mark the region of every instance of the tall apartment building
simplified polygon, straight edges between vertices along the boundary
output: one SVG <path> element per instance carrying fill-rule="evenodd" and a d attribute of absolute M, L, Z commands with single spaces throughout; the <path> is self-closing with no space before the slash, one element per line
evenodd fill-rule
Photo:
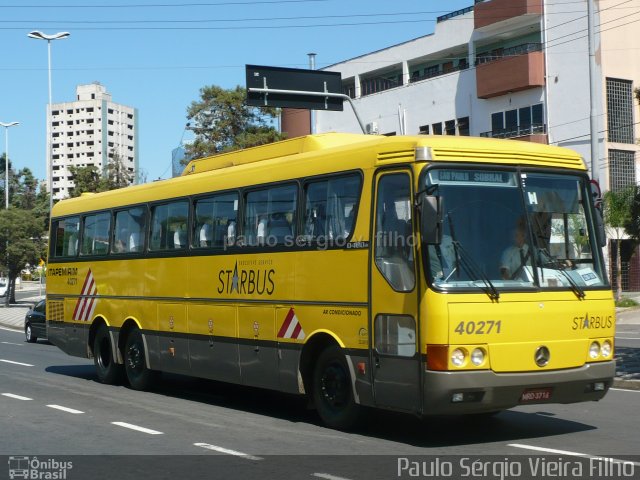
<path fill-rule="evenodd" d="M 137 109 L 112 102 L 111 95 L 104 86 L 96 82 L 88 85 L 77 85 L 76 90 L 76 101 L 53 104 L 51 115 L 51 149 L 52 165 L 51 172 L 47 171 L 47 181 L 52 173 L 52 191 L 55 199 L 67 198 L 74 187 L 73 179 L 69 167 L 80 167 L 94 165 L 105 174 L 109 163 L 115 154 L 120 158 L 124 166 L 131 176 L 131 183 L 137 183 L 138 173 L 138 147 L 137 128 L 138 116 Z"/>
<path fill-rule="evenodd" d="M 565 146 L 579 152 L 591 167 L 590 102 L 587 2 L 561 2 L 550 0 L 476 0 L 474 5 L 438 18 L 434 33 L 329 66 L 324 70 L 342 72 L 343 93 L 351 96 L 369 132 L 387 135 L 403 134 L 468 135 L 506 138 Z M 597 131 L 598 148 L 595 175 L 603 191 L 637 183 L 640 178 L 640 124 L 633 92 L 640 84 L 640 38 L 637 34 L 640 1 L 592 0 L 595 5 L 595 27 Z M 361 132 L 360 128 L 349 106 L 342 112 L 317 111 L 316 132 L 336 131 Z M 305 128 L 298 111 L 283 112 L 282 130 L 293 133 Z M 640 258 L 630 259 L 630 269 L 637 271 L 634 288 L 640 289 Z"/>

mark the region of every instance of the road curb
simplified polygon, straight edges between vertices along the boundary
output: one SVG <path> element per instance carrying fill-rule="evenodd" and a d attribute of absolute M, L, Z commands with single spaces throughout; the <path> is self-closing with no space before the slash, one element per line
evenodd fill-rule
<path fill-rule="evenodd" d="M 640 380 L 630 380 L 615 378 L 613 382 L 613 387 L 615 388 L 633 390 L 640 390 Z"/>

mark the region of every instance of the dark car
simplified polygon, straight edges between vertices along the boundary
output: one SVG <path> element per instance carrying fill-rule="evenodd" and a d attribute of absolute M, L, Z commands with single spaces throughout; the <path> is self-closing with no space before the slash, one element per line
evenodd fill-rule
<path fill-rule="evenodd" d="M 46 300 L 41 300 L 31 309 L 27 313 L 25 319 L 25 333 L 26 341 L 30 343 L 35 343 L 38 338 L 47 338 L 46 321 Z"/>

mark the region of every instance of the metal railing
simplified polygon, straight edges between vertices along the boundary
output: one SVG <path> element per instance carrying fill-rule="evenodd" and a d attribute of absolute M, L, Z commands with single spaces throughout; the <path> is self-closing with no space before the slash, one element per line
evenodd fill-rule
<path fill-rule="evenodd" d="M 478 65 L 487 63 L 502 59 L 506 57 L 518 56 L 538 51 L 542 51 L 543 43 L 536 43 L 530 42 L 519 45 L 502 49 L 493 50 L 489 52 L 483 52 L 476 55 L 475 65 Z"/>
<path fill-rule="evenodd" d="M 414 75 L 410 77 L 409 82 L 411 83 L 443 75 L 457 71 L 465 70 L 469 67 L 466 63 L 464 64 L 459 64 L 454 67 L 440 68 L 436 70 L 426 72 L 420 75 Z"/>
<path fill-rule="evenodd" d="M 437 23 L 448 20 L 454 17 L 458 16 L 463 15 L 472 11 L 475 7 L 471 6 L 437 17 Z M 478 3 L 477 0 L 476 3 Z"/>
<path fill-rule="evenodd" d="M 530 125 L 516 126 L 507 128 L 494 130 L 480 133 L 480 137 L 497 138 L 513 138 L 532 135 L 546 134 L 546 124 L 532 124 Z"/>

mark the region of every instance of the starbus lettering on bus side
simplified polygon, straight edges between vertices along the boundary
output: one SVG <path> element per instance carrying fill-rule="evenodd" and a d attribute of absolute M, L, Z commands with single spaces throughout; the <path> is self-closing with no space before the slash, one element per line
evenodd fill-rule
<path fill-rule="evenodd" d="M 233 269 L 219 270 L 218 277 L 219 284 L 217 290 L 219 294 L 230 294 L 234 293 L 241 294 L 273 295 L 275 288 L 275 269 L 259 268 L 243 269 L 245 268 L 238 269 L 237 261 Z"/>

